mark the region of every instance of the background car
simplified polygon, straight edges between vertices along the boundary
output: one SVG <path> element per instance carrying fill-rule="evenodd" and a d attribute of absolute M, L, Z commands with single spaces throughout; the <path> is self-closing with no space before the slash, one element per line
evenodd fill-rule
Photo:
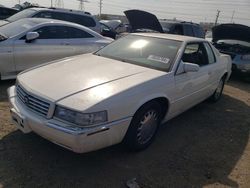
<path fill-rule="evenodd" d="M 23 18 L 43 18 L 54 19 L 72 22 L 75 23 L 85 26 L 99 33 L 100 33 L 100 25 L 98 21 L 92 16 L 87 12 L 73 10 L 69 9 L 51 8 L 30 8 L 22 11 L 14 15 L 3 21 L 0 21 L 0 25 L 2 25 L 7 24 L 7 23 L 16 21 Z"/>
<path fill-rule="evenodd" d="M 136 33 L 125 36 L 104 47 L 95 53 L 82 55 L 25 71 L 18 75 L 16 85 L 8 89 L 9 100 L 11 104 L 11 114 L 13 121 L 18 128 L 25 133 L 34 132 L 59 145 L 78 153 L 87 152 L 106 147 L 123 141 L 130 150 L 143 150 L 153 142 L 160 123 L 163 123 L 208 98 L 215 103 L 221 97 L 224 85 L 231 73 L 231 58 L 227 55 L 222 55 L 208 42 L 204 39 L 175 35 L 148 33 L 140 34 Z"/>
<path fill-rule="evenodd" d="M 244 25 L 238 24 L 233 24 L 229 23 L 231 24 L 222 24 L 217 26 L 212 29 L 212 38 L 214 46 L 222 53 L 230 55 L 232 59 L 232 69 L 234 73 L 238 73 L 241 75 L 246 76 L 250 76 L 250 27 Z"/>
<path fill-rule="evenodd" d="M 169 20 L 161 20 L 159 21 L 157 17 L 155 15 L 148 12 L 143 11 L 139 10 L 128 10 L 124 12 L 129 21 L 130 24 L 132 28 L 132 32 L 138 32 L 136 31 L 142 32 L 146 32 L 144 31 L 150 32 L 155 31 L 161 33 L 175 34 L 180 35 L 191 36 L 201 38 L 205 38 L 205 33 L 201 26 L 198 24 L 190 22 Z"/>
<path fill-rule="evenodd" d="M 0 20 L 5 19 L 17 13 L 19 11 L 17 9 L 5 7 L 0 5 Z"/>
<path fill-rule="evenodd" d="M 6 79 L 15 78 L 17 73 L 28 68 L 47 62 L 69 56 L 92 52 L 106 45 L 113 40 L 109 38 L 106 38 L 86 27 L 76 24 L 58 20 L 35 18 L 25 18 L 0 27 L 0 71 L 1 79 Z"/>
<path fill-rule="evenodd" d="M 110 37 L 114 39 L 116 39 L 116 36 L 122 33 L 127 32 L 128 32 L 128 30 L 127 25 L 123 24 L 121 20 L 100 20 L 101 28 L 101 34 L 104 36 Z"/>
<path fill-rule="evenodd" d="M 180 21 L 166 20 L 160 20 L 160 23 L 162 27 L 164 32 L 167 33 L 172 34 L 176 34 L 190 36 L 201 38 L 205 38 L 205 33 L 203 29 L 199 24 L 191 22 Z"/>

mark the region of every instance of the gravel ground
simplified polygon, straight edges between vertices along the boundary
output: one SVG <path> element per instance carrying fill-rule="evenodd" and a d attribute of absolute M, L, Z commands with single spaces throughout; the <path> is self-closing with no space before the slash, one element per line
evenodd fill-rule
<path fill-rule="evenodd" d="M 93 187 L 122 188 L 126 187 L 126 182 L 134 178 L 140 187 L 181 187 L 250 187 L 250 83 L 234 80 L 228 83 L 225 87 L 223 98 L 219 102 L 215 104 L 204 102 L 186 112 L 162 126 L 155 141 L 147 150 L 136 153 L 127 152 L 120 144 L 109 148 L 94 152 L 85 154 L 75 154 L 51 143 L 34 134 L 25 135 L 18 131 L 10 121 L 9 110 L 6 92 L 7 87 L 13 84 L 13 81 L 0 81 L 0 187 L 84 187 L 89 188 Z"/>

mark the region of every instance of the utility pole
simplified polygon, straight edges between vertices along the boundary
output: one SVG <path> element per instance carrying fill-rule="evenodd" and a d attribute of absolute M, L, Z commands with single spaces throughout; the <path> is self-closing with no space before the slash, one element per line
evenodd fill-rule
<path fill-rule="evenodd" d="M 51 7 L 53 7 L 53 0 L 51 0 Z"/>
<path fill-rule="evenodd" d="M 55 7 L 62 8 L 64 8 L 64 4 L 63 0 L 56 0 L 55 3 Z"/>
<path fill-rule="evenodd" d="M 84 3 L 86 2 L 90 2 L 87 0 L 78 0 L 79 2 L 79 10 L 85 10 Z"/>
<path fill-rule="evenodd" d="M 100 10 L 99 11 L 99 16 L 101 20 L 102 8 L 103 4 L 103 0 L 100 0 L 99 5 Z"/>
<path fill-rule="evenodd" d="M 231 19 L 231 23 L 233 23 L 234 15 L 235 15 L 235 11 L 234 9 Z"/>
<path fill-rule="evenodd" d="M 217 25 L 219 16 L 221 11 L 219 10 L 217 10 L 217 13 L 215 21 L 215 27 Z"/>

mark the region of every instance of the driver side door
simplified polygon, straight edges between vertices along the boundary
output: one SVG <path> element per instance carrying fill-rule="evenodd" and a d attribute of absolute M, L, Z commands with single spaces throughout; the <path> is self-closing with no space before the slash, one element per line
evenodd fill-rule
<path fill-rule="evenodd" d="M 193 43 L 187 44 L 177 71 L 175 77 L 175 86 L 176 90 L 175 97 L 175 107 L 174 111 L 178 113 L 178 114 L 188 109 L 202 101 L 208 97 L 210 92 L 211 82 L 212 84 L 211 73 L 211 67 L 209 66 L 209 62 L 207 52 L 203 42 Z M 183 66 L 185 62 L 199 65 L 200 69 L 196 72 L 185 72 Z"/>

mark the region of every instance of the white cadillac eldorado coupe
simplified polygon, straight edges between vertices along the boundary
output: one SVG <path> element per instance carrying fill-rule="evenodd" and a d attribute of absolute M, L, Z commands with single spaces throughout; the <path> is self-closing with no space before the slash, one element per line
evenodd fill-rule
<path fill-rule="evenodd" d="M 210 43 L 203 39 L 174 35 L 141 33 L 128 35 L 112 43 L 93 54 L 86 54 L 68 58 L 30 69 L 18 75 L 16 85 L 8 88 L 8 94 L 11 105 L 11 114 L 13 121 L 20 130 L 25 133 L 33 132 L 61 146 L 78 153 L 88 152 L 116 144 L 123 141 L 129 149 L 136 150 L 144 149 L 152 143 L 160 124 L 174 117 L 195 105 L 208 98 L 215 103 L 221 96 L 224 85 L 231 73 L 231 60 L 229 56 L 220 54 Z"/>

